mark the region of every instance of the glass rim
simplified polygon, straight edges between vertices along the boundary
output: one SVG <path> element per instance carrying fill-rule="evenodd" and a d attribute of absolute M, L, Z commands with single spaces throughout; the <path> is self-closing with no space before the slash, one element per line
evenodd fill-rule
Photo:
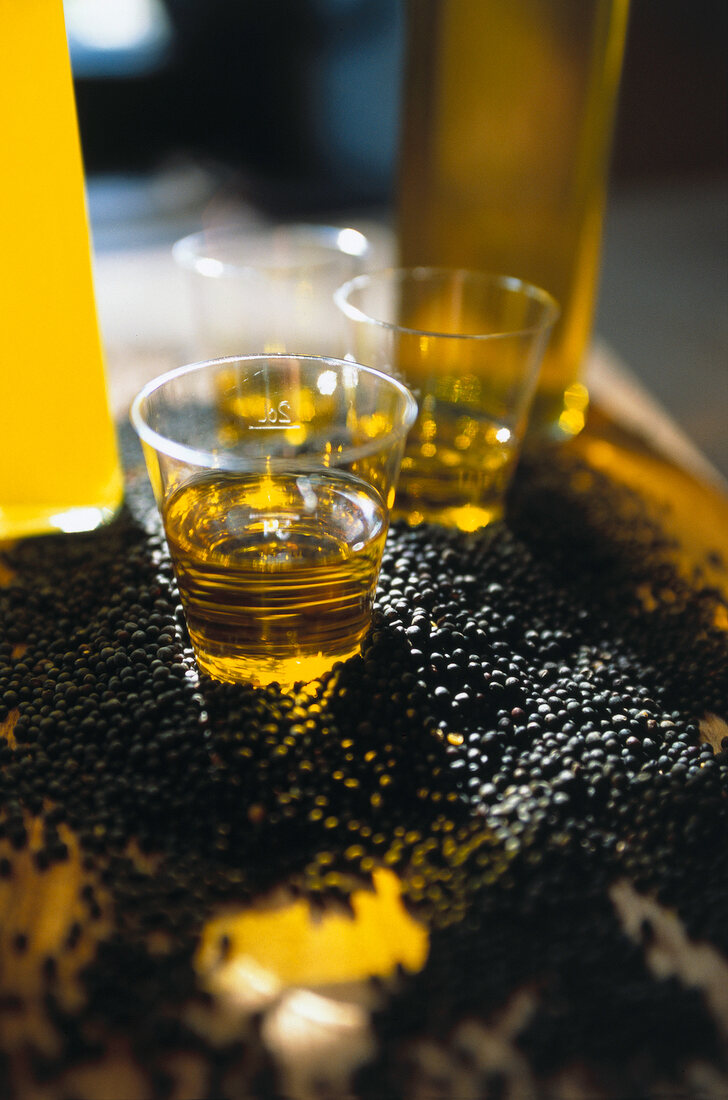
<path fill-rule="evenodd" d="M 423 265 L 410 267 L 390 267 L 357 275 L 337 288 L 333 297 L 337 306 L 349 320 L 365 323 L 391 331 L 396 331 L 410 335 L 443 339 L 488 341 L 505 339 L 548 331 L 558 320 L 561 310 L 558 302 L 549 292 L 534 284 L 515 276 L 472 269 Z M 350 293 L 362 287 L 386 280 L 392 283 L 401 283 L 408 279 L 422 281 L 433 276 L 460 276 L 520 293 L 543 306 L 545 315 L 540 322 L 526 327 L 495 332 L 479 333 L 465 333 L 413 328 L 377 318 L 361 310 L 349 300 Z"/>
<path fill-rule="evenodd" d="M 276 271 L 290 273 L 324 268 L 339 256 L 363 261 L 371 251 L 371 241 L 361 230 L 349 225 L 297 222 L 247 227 L 234 222 L 196 231 L 177 240 L 172 246 L 172 257 L 181 268 L 208 278 L 222 278 L 245 274 L 264 274 Z M 289 235 L 294 243 L 302 242 L 322 249 L 323 255 L 317 260 L 235 262 L 216 255 L 216 245 L 238 238 L 246 238 L 251 244 L 269 240 L 274 241 L 278 235 L 283 238 Z"/>
<path fill-rule="evenodd" d="M 163 373 L 147 382 L 132 400 L 129 412 L 131 424 L 140 439 L 157 452 L 190 465 L 227 472 L 251 472 L 259 467 L 259 463 L 225 452 L 214 452 L 192 447 L 155 431 L 148 423 L 142 410 L 146 400 L 170 382 L 189 374 L 198 373 L 209 367 L 249 363 L 272 364 L 276 367 L 290 361 L 339 368 L 355 368 L 395 389 L 404 400 L 402 421 L 394 428 L 370 442 L 329 455 L 329 466 L 336 468 L 386 450 L 406 435 L 414 423 L 418 414 L 418 406 L 415 397 L 403 383 L 391 375 L 353 360 L 324 356 L 299 355 L 285 352 L 226 356 L 186 364 Z M 298 456 L 269 458 L 271 467 L 278 470 L 296 468 L 302 470 L 318 469 L 319 465 L 314 463 L 317 451 Z"/>

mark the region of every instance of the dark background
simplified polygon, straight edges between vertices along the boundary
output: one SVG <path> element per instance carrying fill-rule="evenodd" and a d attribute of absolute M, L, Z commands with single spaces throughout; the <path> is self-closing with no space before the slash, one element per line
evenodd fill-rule
<path fill-rule="evenodd" d="M 121 76 L 110 74 L 76 78 L 76 94 L 87 171 L 153 170 L 170 157 L 182 154 L 217 161 L 234 169 L 263 202 L 296 208 L 381 201 L 389 197 L 393 180 L 402 28 L 401 0 L 164 0 L 174 29 L 171 50 L 155 71 Z M 619 182 L 728 172 L 728 4 L 723 0 L 633 0 L 613 155 L 613 178 Z M 316 109 L 324 74 L 341 62 L 346 63 L 351 79 L 329 83 L 335 110 L 358 135 L 359 149 L 341 149 L 333 125 L 327 135 Z"/>

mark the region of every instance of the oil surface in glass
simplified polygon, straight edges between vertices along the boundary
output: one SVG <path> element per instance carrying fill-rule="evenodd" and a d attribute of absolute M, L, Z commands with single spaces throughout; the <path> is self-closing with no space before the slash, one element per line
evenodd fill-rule
<path fill-rule="evenodd" d="M 216 679 L 264 684 L 276 681 L 283 687 L 317 678 L 338 661 L 356 654 L 368 627 L 387 529 L 387 511 L 377 491 L 357 478 L 334 470 L 316 474 L 208 475 L 187 484 L 173 494 L 163 509 L 164 525 L 192 641 L 200 668 Z"/>

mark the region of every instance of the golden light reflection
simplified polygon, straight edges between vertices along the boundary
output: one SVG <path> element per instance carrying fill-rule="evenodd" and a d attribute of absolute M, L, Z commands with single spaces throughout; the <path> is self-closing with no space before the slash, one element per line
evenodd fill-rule
<path fill-rule="evenodd" d="M 27 845 L 15 851 L 7 838 L 0 838 L 0 857 L 12 862 L 12 876 L 0 878 L 0 964 L 4 995 L 19 998 L 17 1011 L 0 1013 L 0 1028 L 4 1049 L 9 1052 L 30 1046 L 47 1051 L 54 1050 L 57 1041 L 51 1020 L 43 1007 L 48 988 L 41 961 L 47 958 L 54 959 L 58 995 L 64 1010 L 76 1012 L 86 997 L 78 975 L 95 955 L 98 944 L 111 931 L 106 890 L 83 867 L 82 853 L 74 833 L 64 822 L 58 826 L 59 839 L 66 845 L 67 858 L 40 871 L 35 860 L 44 843 L 42 818 L 26 815 Z M 83 893 L 84 886 L 90 886 L 99 909 L 98 919 L 89 920 L 89 912 Z M 0 735 L 12 738 L 13 719 L 0 723 Z M 17 938 L 21 936 L 26 946 L 19 951 Z"/>
<path fill-rule="evenodd" d="M 288 500 L 286 490 L 268 474 L 260 480 L 260 484 L 257 490 L 248 492 L 246 503 L 252 511 L 258 510 L 265 511 L 269 509 L 283 508 Z"/>
<path fill-rule="evenodd" d="M 564 393 L 564 407 L 567 409 L 583 412 L 587 409 L 589 402 L 589 394 L 587 388 L 583 384 L 576 382 L 567 388 Z"/>
<path fill-rule="evenodd" d="M 576 435 L 583 429 L 585 421 L 585 416 L 583 412 L 577 409 L 565 409 L 559 417 L 558 424 L 560 429 L 567 435 Z"/>
<path fill-rule="evenodd" d="M 714 620 L 714 624 L 717 629 L 728 630 L 728 613 L 725 607 L 721 606 L 718 606 L 715 611 Z"/>
<path fill-rule="evenodd" d="M 291 445 L 298 446 L 302 445 L 305 441 L 308 433 L 306 428 L 300 425 L 286 429 L 285 434 L 286 441 Z"/>
<path fill-rule="evenodd" d="M 675 536 L 679 543 L 676 563 L 686 577 L 691 578 L 695 568 L 699 568 L 703 583 L 713 584 L 728 597 L 728 586 L 724 564 L 728 559 L 728 502 L 722 490 L 705 483 L 659 456 L 644 449 L 630 449 L 603 438 L 594 438 L 587 432 L 574 441 L 574 445 L 589 464 L 638 492 L 643 499 L 659 510 L 660 523 L 668 535 Z"/>
<path fill-rule="evenodd" d="M 426 416 L 422 420 L 419 433 L 421 438 L 427 441 L 433 440 L 437 433 L 437 425 L 435 419 L 430 416 Z"/>
<path fill-rule="evenodd" d="M 392 427 L 391 417 L 381 413 L 374 413 L 367 415 L 362 415 L 359 420 L 359 427 L 361 431 L 366 437 L 371 439 L 380 438 L 388 433 Z"/>
<path fill-rule="evenodd" d="M 296 419 L 302 423 L 308 423 L 313 420 L 316 415 L 317 403 L 317 399 L 308 387 L 301 387 L 296 399 Z"/>
<path fill-rule="evenodd" d="M 298 899 L 278 907 L 251 909 L 216 917 L 204 927 L 195 965 L 215 990 L 242 1001 L 268 1000 L 290 985 L 313 986 L 391 976 L 399 966 L 416 973 L 425 963 L 429 949 L 428 930 L 408 915 L 402 903 L 400 879 L 391 871 L 383 868 L 373 871 L 373 889 L 355 889 L 350 898 L 353 915 L 338 911 L 315 912 L 306 900 Z"/>
<path fill-rule="evenodd" d="M 501 516 L 501 509 L 491 508 L 483 508 L 476 505 L 465 505 L 461 507 L 452 509 L 448 514 L 448 521 L 465 533 L 472 533 Z"/>

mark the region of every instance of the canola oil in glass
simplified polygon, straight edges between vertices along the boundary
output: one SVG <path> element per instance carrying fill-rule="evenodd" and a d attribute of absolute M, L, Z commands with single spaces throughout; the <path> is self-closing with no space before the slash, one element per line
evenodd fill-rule
<path fill-rule="evenodd" d="M 409 436 L 402 464 L 400 484 L 394 515 L 414 527 L 424 522 L 439 523 L 470 533 L 503 517 L 506 490 L 511 479 L 519 451 L 517 439 L 507 426 L 481 416 L 464 415 L 462 410 L 439 406 L 430 412 L 425 398 L 420 419 Z"/>
<path fill-rule="evenodd" d="M 165 530 L 191 638 L 200 668 L 212 677 L 264 685 L 275 681 L 284 688 L 313 679 L 358 651 L 369 624 L 388 522 L 387 508 L 376 490 L 356 477 L 332 469 L 309 474 L 207 474 L 183 486 L 163 505 Z"/>

